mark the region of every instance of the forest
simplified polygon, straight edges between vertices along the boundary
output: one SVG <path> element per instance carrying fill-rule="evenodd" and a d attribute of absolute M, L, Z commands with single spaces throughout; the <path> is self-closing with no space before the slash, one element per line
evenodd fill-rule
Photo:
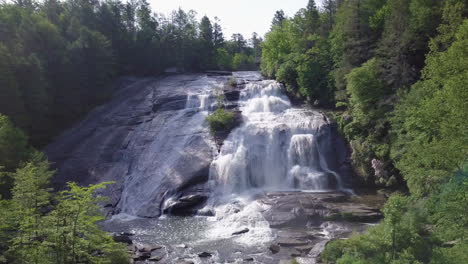
<path fill-rule="evenodd" d="M 51 0 L 44 1 L 18 0 L 13 4 L 3 3 L 0 8 L 0 69 L 2 73 L 0 84 L 3 89 L 0 99 L 0 112 L 8 117 L 19 127 L 28 134 L 34 146 L 41 147 L 48 143 L 50 139 L 78 120 L 92 108 L 106 101 L 112 93 L 112 84 L 117 76 L 158 76 L 169 68 L 175 68 L 181 72 L 193 72 L 207 70 L 256 70 L 261 54 L 260 47 L 262 40 L 255 32 L 250 40 L 239 34 L 235 34 L 228 41 L 223 34 L 221 23 L 216 17 L 212 21 L 206 16 L 197 22 L 195 11 L 176 10 L 167 17 L 153 12 L 146 0 L 124 2 L 118 1 L 63 1 Z"/>
<path fill-rule="evenodd" d="M 468 30 L 468 2 L 464 0 L 324 0 L 319 7 L 314 0 L 290 18 L 281 9 L 274 14 L 270 31 L 263 37 L 254 33 L 249 40 L 236 33 L 228 40 L 223 34 L 220 19 L 204 17 L 199 22 L 194 11 L 177 10 L 168 16 L 154 13 L 147 1 L 93 0 L 17 0 L 0 4 L 0 211 L 0 263 L 129 263 L 126 249 L 96 225 L 105 218 L 100 209 L 104 199 L 98 192 L 112 182 L 86 186 L 70 183 L 66 189 L 56 192 L 50 183 L 54 173 L 44 155 L 37 150 L 112 96 L 115 81 L 121 76 L 162 76 L 169 67 L 181 72 L 201 72 L 207 70 L 257 70 L 259 66 L 263 75 L 284 84 L 289 95 L 327 113 L 335 119 L 352 152 L 352 163 L 361 186 L 384 190 L 390 196 L 383 209 L 384 219 L 364 234 L 354 234 L 350 239 L 330 241 L 320 258 L 323 263 L 352 264 L 382 263 L 395 264 L 412 263 L 453 264 L 468 263 Z"/>
<path fill-rule="evenodd" d="M 468 122 L 468 4 L 462 0 L 348 0 L 342 1 L 326 0 L 320 10 L 313 0 L 293 17 L 287 18 L 281 10 L 274 15 L 271 30 L 264 39 L 261 65 L 262 73 L 285 84 L 290 94 L 307 101 L 312 105 L 330 112 L 338 122 L 341 133 L 347 138 L 352 152 L 352 160 L 356 173 L 364 184 L 393 191 L 383 210 L 386 219 L 363 235 L 355 235 L 347 240 L 337 240 L 330 243 L 321 257 L 323 262 L 344 264 L 373 263 L 468 263 L 468 196 Z"/>
<path fill-rule="evenodd" d="M 128 263 L 128 257 L 125 248 L 112 240 L 108 234 L 100 230 L 96 223 L 104 219 L 97 205 L 103 202 L 96 195 L 107 183 L 82 188 L 71 182 L 68 189 L 58 193 L 53 191 L 50 184 L 53 173 L 44 155 L 37 151 L 95 107 L 107 101 L 112 96 L 115 79 L 121 76 L 161 76 L 169 67 L 179 72 L 198 72 L 206 70 L 257 70 L 260 58 L 262 39 L 255 32 L 250 40 L 239 34 L 234 34 L 230 40 L 224 37 L 219 19 L 204 17 L 198 22 L 195 11 L 175 10 L 168 16 L 154 13 L 146 0 L 123 2 L 119 0 L 100 1 L 90 0 L 48 0 L 42 1 L 18 0 L 0 3 L 0 197 L 0 263 Z"/>

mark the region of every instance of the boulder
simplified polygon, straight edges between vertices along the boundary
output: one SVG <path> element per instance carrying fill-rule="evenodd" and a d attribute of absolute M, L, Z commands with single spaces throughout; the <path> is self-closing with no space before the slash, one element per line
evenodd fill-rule
<path fill-rule="evenodd" d="M 232 233 L 232 235 L 238 235 L 246 233 L 250 231 L 249 228 L 244 228 L 240 230 Z"/>
<path fill-rule="evenodd" d="M 128 235 L 124 233 L 120 233 L 118 234 L 113 234 L 113 239 L 115 242 L 122 243 L 130 245 L 133 243 L 132 240 L 129 235 Z"/>
<path fill-rule="evenodd" d="M 142 252 L 150 252 L 163 248 L 163 246 L 157 245 L 138 245 L 136 246 L 137 250 L 137 251 Z"/>
<path fill-rule="evenodd" d="M 274 254 L 278 253 L 280 250 L 281 249 L 279 245 L 277 244 L 272 244 L 269 246 L 269 250 Z"/>
<path fill-rule="evenodd" d="M 163 256 L 154 256 L 150 258 L 149 257 L 148 261 L 153 262 L 157 262 L 163 259 Z"/>
<path fill-rule="evenodd" d="M 166 203 L 164 209 L 164 213 L 166 214 L 179 215 L 183 216 L 188 215 L 192 215 L 196 212 L 195 208 L 202 205 L 207 200 L 207 196 L 203 194 L 190 194 L 192 195 L 183 196 L 176 200 L 171 200 Z"/>
<path fill-rule="evenodd" d="M 298 257 L 302 256 L 302 254 L 299 250 L 295 249 L 294 249 L 290 252 L 290 256 L 293 257 Z"/>
<path fill-rule="evenodd" d="M 209 216 L 207 217 L 215 216 L 215 212 L 211 209 L 207 208 L 202 209 L 198 210 L 196 214 L 200 216 Z"/>
<path fill-rule="evenodd" d="M 174 263 L 179 264 L 193 264 L 195 263 L 191 260 L 179 259 L 181 260 L 178 260 Z"/>
<path fill-rule="evenodd" d="M 205 258 L 213 256 L 212 255 L 212 253 L 206 252 L 202 252 L 197 255 L 201 258 Z"/>
<path fill-rule="evenodd" d="M 134 255 L 133 255 L 132 259 L 135 261 L 143 260 L 147 260 L 147 259 L 151 258 L 151 252 L 138 252 Z"/>
<path fill-rule="evenodd" d="M 302 240 L 291 238 L 280 238 L 275 241 L 278 245 L 279 245 L 283 247 L 290 247 L 303 246 L 308 244 L 310 242 L 306 240 Z"/>

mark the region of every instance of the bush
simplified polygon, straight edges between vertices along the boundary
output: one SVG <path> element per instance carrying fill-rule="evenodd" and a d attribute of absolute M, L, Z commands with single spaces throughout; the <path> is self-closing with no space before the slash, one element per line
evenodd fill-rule
<path fill-rule="evenodd" d="M 297 83 L 296 78 L 297 80 L 296 62 L 293 60 L 288 60 L 280 66 L 276 74 L 276 78 L 278 82 L 284 83 L 288 91 L 295 94 L 297 93 Z"/>
<path fill-rule="evenodd" d="M 232 78 L 229 78 L 226 85 L 229 87 L 236 87 L 237 85 L 237 80 L 235 78 L 231 77 Z"/>
<path fill-rule="evenodd" d="M 226 131 L 232 129 L 234 126 L 234 115 L 233 113 L 220 108 L 221 109 L 218 109 L 213 113 L 207 117 L 207 120 L 209 124 L 210 130 L 213 134 L 219 132 Z"/>
<path fill-rule="evenodd" d="M 381 98 L 385 95 L 384 87 L 382 83 L 379 78 L 379 73 L 377 72 L 377 68 L 378 63 L 376 59 L 371 59 L 360 67 L 353 70 L 346 76 L 347 82 L 347 88 L 348 92 L 351 97 L 351 101 L 354 105 L 359 106 L 363 109 L 367 110 L 371 106 L 372 106 Z"/>

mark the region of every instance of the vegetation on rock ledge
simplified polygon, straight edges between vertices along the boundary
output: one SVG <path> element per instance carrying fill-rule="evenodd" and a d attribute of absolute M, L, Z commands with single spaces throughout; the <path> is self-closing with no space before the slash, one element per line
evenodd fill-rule
<path fill-rule="evenodd" d="M 221 108 L 219 109 L 218 109 L 207 117 L 207 120 L 209 124 L 210 130 L 213 134 L 215 134 L 219 132 L 224 132 L 229 131 L 233 128 L 234 124 L 234 114 L 231 112 Z"/>

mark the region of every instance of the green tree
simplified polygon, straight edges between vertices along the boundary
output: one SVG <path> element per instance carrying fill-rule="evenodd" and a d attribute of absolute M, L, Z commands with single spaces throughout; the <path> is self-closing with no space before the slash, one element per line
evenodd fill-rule
<path fill-rule="evenodd" d="M 200 32 L 201 52 L 201 67 L 202 69 L 206 69 L 212 67 L 214 58 L 214 51 L 215 53 L 214 47 L 215 43 L 213 41 L 213 35 L 214 37 L 213 28 L 211 22 L 207 16 L 204 16 L 201 21 L 200 24 L 199 28 Z"/>
<path fill-rule="evenodd" d="M 28 141 L 26 135 L 19 129 L 13 126 L 13 125 L 6 116 L 0 114 L 0 172 L 0 197 L 7 198 L 11 196 L 10 192 L 13 182 L 12 174 L 20 165 L 24 161 L 28 159 L 31 151 L 28 145 Z"/>
<path fill-rule="evenodd" d="M 28 162 L 22 167 L 17 170 L 14 177 L 14 185 L 12 189 L 12 209 L 16 212 L 12 215 L 17 230 L 8 250 L 11 260 L 15 263 L 46 263 L 47 248 L 41 241 L 44 237 L 46 228 L 43 217 L 43 213 L 50 204 L 51 194 L 51 188 L 49 188 L 49 181 L 53 174 L 49 169 L 49 165 L 42 155 L 43 154 L 36 153 L 30 162 Z"/>
<path fill-rule="evenodd" d="M 459 27 L 454 43 L 445 51 L 432 53 L 427 59 L 427 65 L 423 72 L 423 79 L 415 84 L 397 109 L 394 124 L 395 130 L 404 135 L 400 137 L 397 146 L 406 145 L 403 151 L 395 149 L 395 155 L 398 161 L 397 166 L 403 173 L 410 189 L 413 194 L 419 196 L 427 195 L 437 189 L 440 184 L 446 182 L 455 170 L 460 170 L 467 157 L 468 136 L 464 133 L 466 126 L 465 115 L 468 111 L 468 92 L 463 88 L 467 86 L 466 77 L 468 73 L 467 55 L 468 31 L 468 20 Z M 402 123 L 397 120 L 404 120 Z"/>
<path fill-rule="evenodd" d="M 286 17 L 285 14 L 283 10 L 279 10 L 275 12 L 274 17 L 271 24 L 271 29 L 272 29 L 277 26 L 282 26 L 283 21 L 287 18 Z"/>
<path fill-rule="evenodd" d="M 49 224 L 46 242 L 54 247 L 54 251 L 52 255 L 52 263 L 113 263 L 128 263 L 128 257 L 123 247 L 114 241 L 108 234 L 101 230 L 97 224 L 100 221 L 105 220 L 99 205 L 103 198 L 98 196 L 98 191 L 111 183 L 108 182 L 86 187 L 80 187 L 74 183 L 69 183 L 67 190 L 61 192 L 57 198 L 59 202 L 54 211 L 51 212 L 47 218 Z"/>
<path fill-rule="evenodd" d="M 213 26 L 213 42 L 216 49 L 218 49 L 224 46 L 225 42 L 224 36 L 222 30 L 220 23 L 220 21 L 216 16 L 215 18 L 215 22 Z"/>

